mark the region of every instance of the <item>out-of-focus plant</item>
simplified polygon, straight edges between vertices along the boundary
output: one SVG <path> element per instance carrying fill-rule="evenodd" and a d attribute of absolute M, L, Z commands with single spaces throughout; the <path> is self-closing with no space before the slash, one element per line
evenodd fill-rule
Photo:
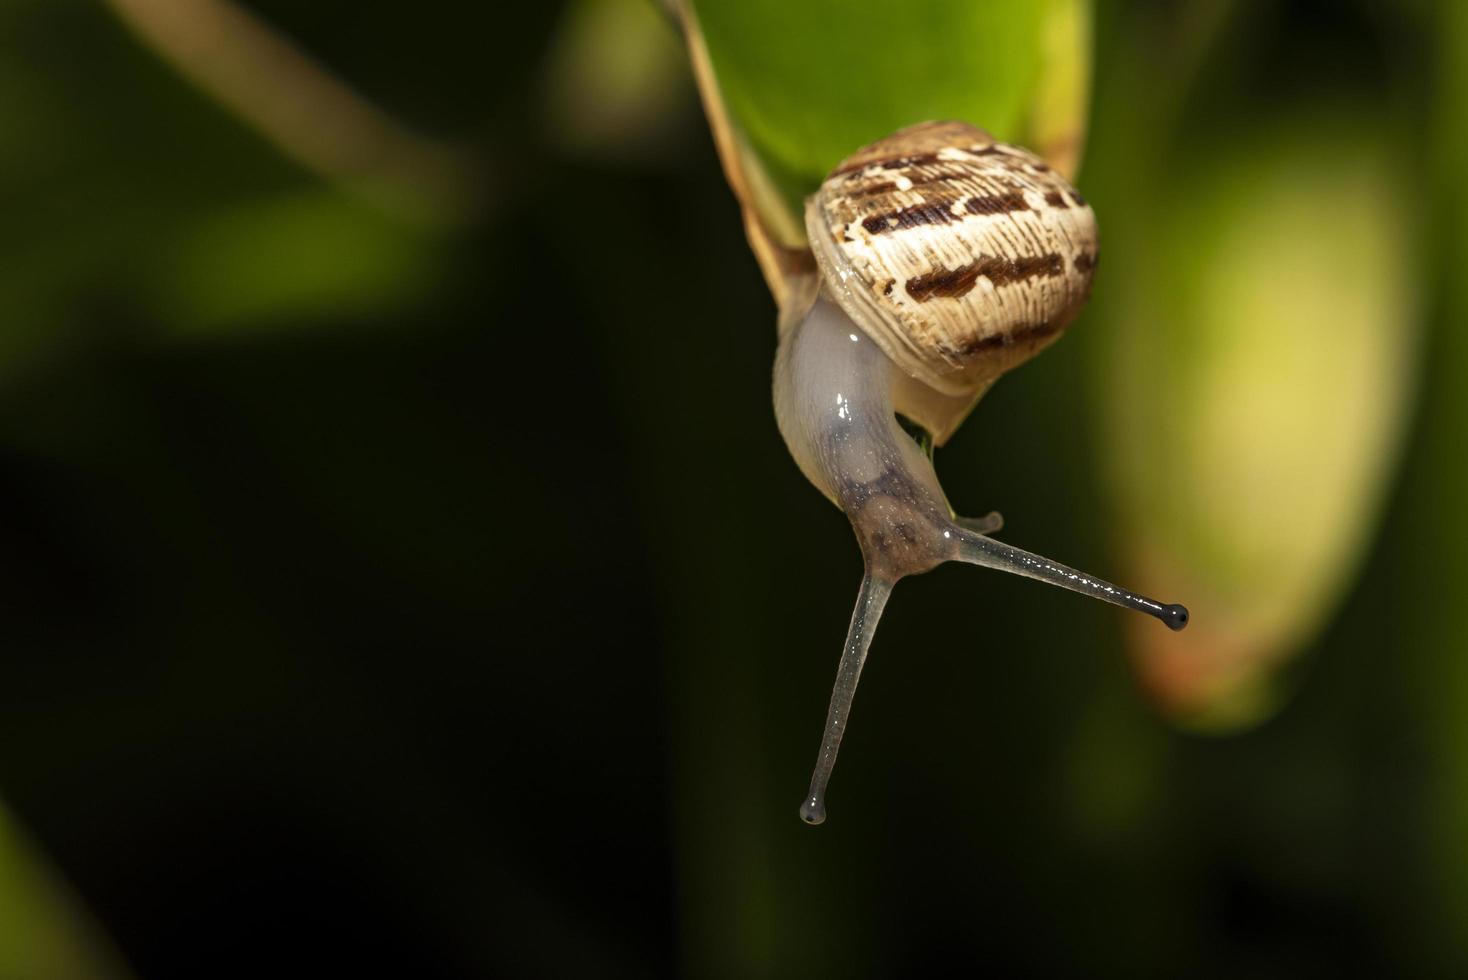
<path fill-rule="evenodd" d="M 121 980 L 129 974 L 65 887 L 45 864 L 5 809 L 0 806 L 0 977 L 42 980 Z"/>
<path fill-rule="evenodd" d="M 1411 483 L 1400 523 L 1402 638 L 1418 648 L 1415 692 L 1432 734 L 1434 795 L 1424 809 L 1433 856 L 1426 884 L 1443 899 L 1435 927 L 1458 940 L 1433 956 L 1434 967 L 1444 975 L 1468 969 L 1468 950 L 1462 942 L 1462 926 L 1468 911 L 1468 753 L 1468 621 L 1463 614 L 1468 598 L 1468 507 L 1468 278 L 1468 242 L 1461 233 L 1468 219 L 1468 194 L 1462 178 L 1468 171 L 1468 44 L 1468 6 L 1453 0 L 1438 0 L 1433 10 L 1436 33 L 1436 95 L 1432 147 L 1434 262 L 1440 300 L 1426 363 L 1427 396 L 1422 406 Z"/>
<path fill-rule="evenodd" d="M 279 323 L 323 324 L 400 309 L 423 298 L 445 263 L 444 232 L 475 219 L 486 197 L 482 167 L 462 147 L 424 137 L 375 106 L 285 36 L 232 0 L 118 0 L 109 7 L 77 3 L 7 4 L 0 67 L 0 200 L 9 233 L 0 243 L 0 293 L 6 297 L 6 318 L 0 333 L 0 384 L 68 352 L 113 339 L 91 335 L 90 314 L 99 305 L 125 309 L 138 326 L 190 341 L 275 329 Z M 51 61 L 49 47 L 26 42 L 42 21 L 111 33 L 116 41 L 87 64 Z M 161 93 L 149 117 L 160 132 L 187 131 L 189 137 L 166 145 L 166 167 L 138 147 L 148 140 L 128 127 L 126 94 L 141 88 Z M 200 112 L 201 101 L 179 78 L 228 111 Z"/>
<path fill-rule="evenodd" d="M 107 0 L 113 9 L 143 43 L 176 67 L 189 81 L 249 124 L 277 148 L 309 170 L 349 188 L 386 209 L 413 221 L 458 222 L 474 210 L 483 182 L 462 150 L 417 134 L 366 99 L 296 45 L 233 0 Z"/>
<path fill-rule="evenodd" d="M 649 0 L 575 0 L 566 7 L 548 53 L 544 73 L 545 123 L 550 140 L 574 154 L 647 162 L 670 152 L 671 122 L 688 95 L 687 60 L 657 7 Z"/>
<path fill-rule="evenodd" d="M 1348 586 L 1377 525 L 1382 493 L 1392 472 L 1413 388 L 1419 309 L 1412 231 L 1413 201 L 1398 178 L 1403 169 L 1386 134 L 1317 118 L 1300 125 L 1278 124 L 1210 146 L 1149 187 L 1150 234 L 1132 240 L 1146 245 L 1108 264 L 1109 284 L 1119 300 L 1098 332 L 1104 353 L 1096 361 L 1106 429 L 1102 453 L 1120 514 L 1117 535 L 1143 589 L 1165 589 L 1188 597 L 1195 623 L 1185 634 L 1157 635 L 1128 627 L 1130 646 L 1145 684 L 1166 711 L 1189 724 L 1229 727 L 1260 720 L 1278 700 L 1277 668 L 1316 633 Z"/>
<path fill-rule="evenodd" d="M 1187 598 L 1195 617 L 1187 633 L 1158 638 L 1128 627 L 1129 650 L 1145 687 L 1170 718 L 1195 729 L 1232 730 L 1265 719 L 1289 689 L 1281 669 L 1317 635 L 1351 584 L 1375 532 L 1414 397 L 1424 266 L 1416 256 L 1416 200 L 1402 174 L 1411 172 L 1410 144 L 1388 125 L 1361 126 L 1361 118 L 1387 119 L 1387 112 L 1333 103 L 1254 113 L 1247 129 L 1191 131 L 1183 108 L 1192 79 L 1235 7 L 1220 2 L 1151 21 L 1156 33 L 1134 36 L 1098 106 L 1108 133 L 1087 184 L 1106 230 L 1091 337 L 1103 469 L 1118 516 L 1115 538 L 1142 589 L 1168 588 Z"/>

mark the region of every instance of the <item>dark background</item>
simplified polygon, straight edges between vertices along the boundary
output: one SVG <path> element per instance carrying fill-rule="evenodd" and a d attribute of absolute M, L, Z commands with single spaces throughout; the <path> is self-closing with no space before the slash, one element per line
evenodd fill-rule
<path fill-rule="evenodd" d="M 821 830 L 796 820 L 860 566 L 846 521 L 804 482 L 780 443 L 769 401 L 775 318 L 687 79 L 632 146 L 577 147 L 547 119 L 547 62 L 565 20 L 557 4 L 249 5 L 398 119 L 467 148 L 482 169 L 483 211 L 443 225 L 391 219 L 297 165 L 170 68 L 99 5 L 72 0 L 11 0 L 0 17 L 0 791 L 138 977 L 346 976 L 913 975 L 954 963 L 998 976 L 1431 976 L 1468 968 L 1458 915 L 1468 869 L 1433 827 L 1452 807 L 1456 706 L 1434 693 L 1435 664 L 1465 652 L 1413 631 L 1411 568 L 1432 515 L 1435 388 L 1429 385 L 1366 570 L 1306 657 L 1308 684 L 1273 722 L 1229 740 L 1173 734 L 1128 678 L 1113 610 L 1015 578 L 951 567 L 903 585 L 882 626 Z M 1026 547 L 1113 574 L 1084 415 L 1083 344 L 1064 344 L 998 386 L 939 460 L 960 513 L 1000 508 Z M 1427 124 L 1436 70 L 1425 20 L 1382 3 L 1255 3 L 1225 24 L 1189 98 L 1194 118 L 1238 119 L 1254 101 L 1364 84 L 1387 92 L 1408 134 Z M 317 201 L 414 273 L 380 287 L 373 259 L 290 237 L 239 246 L 240 280 L 183 282 L 198 228 L 288 201 Z M 1104 89 L 1117 37 L 1177 15 L 1171 5 L 1103 3 L 1097 85 Z M 339 299 L 255 287 L 295 260 L 321 264 Z"/>

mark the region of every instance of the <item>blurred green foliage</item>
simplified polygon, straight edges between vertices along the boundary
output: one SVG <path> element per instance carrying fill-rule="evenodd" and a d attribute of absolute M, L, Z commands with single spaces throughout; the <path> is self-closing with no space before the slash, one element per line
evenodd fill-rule
<path fill-rule="evenodd" d="M 174 331 L 215 333 L 315 320 L 322 323 L 397 309 L 422 300 L 442 262 L 432 241 L 327 189 L 246 202 L 232 211 L 220 211 L 183 230 L 167 256 L 160 257 L 161 272 L 151 297 L 158 320 Z M 335 256 L 331 264 L 315 261 L 322 254 Z"/>
<path fill-rule="evenodd" d="M 0 22 L 0 493 L 7 538 L 0 560 L 0 792 L 38 847 L 6 826 L 0 854 L 0 964 L 42 949 L 86 968 L 100 930 L 140 976 L 521 975 L 871 976 L 968 970 L 1031 976 L 1444 976 L 1468 971 L 1468 711 L 1463 447 L 1468 423 L 1464 261 L 1468 22 L 1459 3 L 1098 3 L 1086 191 L 1106 236 L 1094 304 L 1063 343 L 998 385 L 938 460 L 959 511 L 1003 510 L 1016 541 L 1122 579 L 1138 518 L 1102 491 L 1119 460 L 1114 400 L 1150 391 L 1165 422 L 1184 415 L 1168 384 L 1207 372 L 1218 291 L 1207 257 L 1243 276 L 1281 242 L 1241 255 L 1223 242 L 1276 227 L 1250 209 L 1320 214 L 1284 223 L 1343 273 L 1327 308 L 1348 317 L 1396 295 L 1420 331 L 1420 377 L 1374 413 L 1362 385 L 1339 395 L 1374 425 L 1406 424 L 1360 465 L 1348 547 L 1322 569 L 1334 594 L 1286 680 L 1296 697 L 1271 721 L 1229 740 L 1178 734 L 1151 713 L 1125 668 L 1122 623 L 1109 609 L 996 575 L 949 568 L 903 584 L 877 640 L 836 784 L 840 815 L 816 833 L 795 819 L 860 565 L 847 525 L 785 458 L 768 404 L 774 316 L 693 100 L 666 25 L 600 0 L 565 8 L 256 3 L 250 9 L 380 108 L 481 160 L 486 203 L 456 223 L 410 214 L 291 161 L 93 3 L 11 0 Z M 698 3 L 713 55 L 738 68 L 740 118 L 794 185 L 807 186 L 836 156 L 916 115 L 964 115 L 1005 135 L 1041 127 L 1035 4 L 954 5 L 938 25 L 797 4 Z M 636 62 L 586 53 L 584 23 L 612 24 Z M 48 882 L 45 852 L 101 924 L 92 930 Z M 1265 494 L 1284 508 L 1275 535 L 1291 534 L 1304 480 Z M 594 116 L 630 120 L 590 138 L 557 129 Z M 919 107 L 902 72 L 939 93 Z"/>
<path fill-rule="evenodd" d="M 1468 436 L 1468 293 L 1468 280 L 1463 275 L 1468 249 L 1460 229 L 1468 218 L 1468 193 L 1461 176 L 1468 171 L 1468 138 L 1461 121 L 1468 116 L 1468 6 L 1444 1 L 1435 5 L 1432 127 L 1428 170 L 1436 188 L 1430 213 L 1433 326 L 1426 359 L 1425 388 L 1399 506 L 1389 526 L 1397 566 L 1396 593 L 1402 601 L 1403 635 L 1412 648 L 1412 696 L 1432 728 L 1431 771 L 1436 791 L 1419 818 L 1432 858 L 1424 881 L 1435 901 L 1423 931 L 1432 936 L 1448 934 L 1468 918 L 1468 836 L 1462 832 L 1468 821 L 1468 660 L 1468 623 L 1462 615 L 1463 598 L 1468 595 L 1468 566 L 1462 561 L 1468 534 L 1468 466 L 1463 465 Z M 1441 958 L 1456 968 L 1462 959 Z"/>
<path fill-rule="evenodd" d="M 1183 159 L 1168 172 L 1103 158 L 1092 172 L 1092 184 L 1103 197 L 1145 197 L 1130 234 L 1139 235 L 1091 322 L 1105 349 L 1094 363 L 1105 422 L 1104 460 L 1120 519 L 1115 537 L 1141 590 L 1186 596 L 1197 626 L 1185 635 L 1160 637 L 1132 627 L 1129 633 L 1148 686 L 1169 711 L 1193 724 L 1225 729 L 1259 722 L 1281 703 L 1277 668 L 1315 634 L 1351 578 L 1374 531 L 1414 395 L 1425 277 L 1416 225 L 1419 204 L 1398 176 L 1421 165 L 1388 128 L 1362 133 L 1351 114 L 1320 104 L 1308 119 L 1262 112 L 1255 129 L 1189 158 L 1185 149 L 1153 148 Z"/>
<path fill-rule="evenodd" d="M 74 899 L 34 855 L 29 841 L 14 825 L 8 813 L 0 807 L 0 976 L 54 980 L 115 980 L 126 975 L 105 943 L 96 936 Z"/>

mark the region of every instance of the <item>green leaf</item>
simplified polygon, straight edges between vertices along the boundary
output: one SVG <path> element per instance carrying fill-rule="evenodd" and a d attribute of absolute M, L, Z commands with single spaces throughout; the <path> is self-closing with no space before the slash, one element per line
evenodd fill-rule
<path fill-rule="evenodd" d="M 915 0 L 898 5 L 872 0 L 693 0 L 722 103 L 760 166 L 764 167 L 791 214 L 799 214 L 802 201 L 837 163 L 855 149 L 907 125 L 931 119 L 958 119 L 978 125 L 1004 139 L 1025 140 L 1034 133 L 1055 142 L 1056 152 L 1072 158 L 1079 145 L 1089 72 L 1089 4 L 1081 0 Z M 1041 111 L 1044 124 L 1033 124 Z"/>

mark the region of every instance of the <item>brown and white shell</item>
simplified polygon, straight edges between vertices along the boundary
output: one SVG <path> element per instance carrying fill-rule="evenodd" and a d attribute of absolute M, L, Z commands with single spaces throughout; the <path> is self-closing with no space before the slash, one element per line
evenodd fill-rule
<path fill-rule="evenodd" d="M 807 204 L 805 224 L 824 283 L 851 318 L 911 377 L 930 390 L 911 385 L 896 393 L 897 409 L 925 426 L 941 444 L 958 425 L 980 395 L 1001 374 L 1055 341 L 1088 298 L 1097 257 L 1097 228 L 1093 211 L 1065 179 L 1028 150 L 997 142 L 981 129 L 959 122 L 928 122 L 909 127 L 857 151 L 837 167 Z"/>

